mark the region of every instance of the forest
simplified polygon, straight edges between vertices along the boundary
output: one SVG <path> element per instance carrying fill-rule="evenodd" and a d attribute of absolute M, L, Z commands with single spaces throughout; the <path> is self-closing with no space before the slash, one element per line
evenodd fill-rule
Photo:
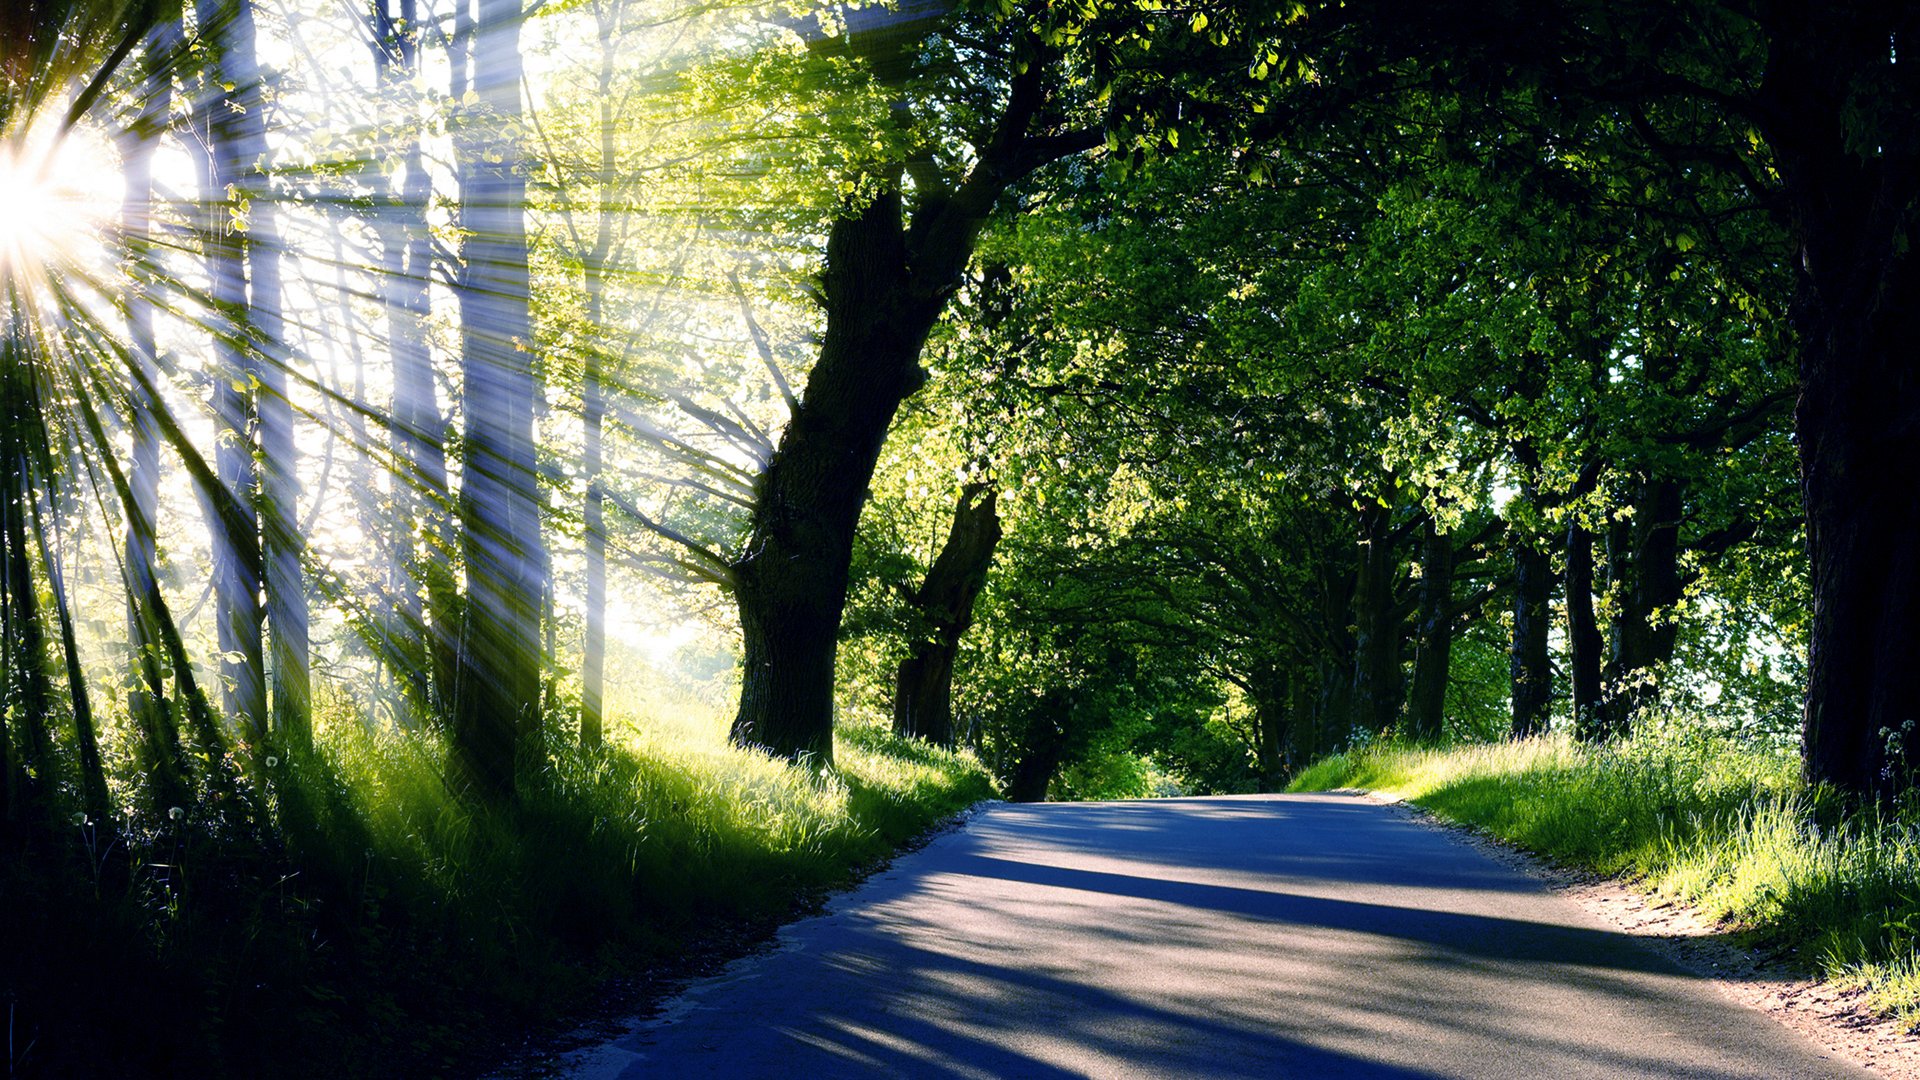
<path fill-rule="evenodd" d="M 0 954 L 8 1075 L 433 1075 L 484 1068 L 500 1031 L 545 1023 L 617 983 L 765 932 L 968 803 L 1281 791 L 1331 755 L 1535 740 L 1576 755 L 1702 745 L 1780 763 L 1814 837 L 1837 822 L 1910 861 L 1920 743 L 1920 500 L 1905 479 L 1920 457 L 1920 76 L 1900 52 L 1920 31 L 1920 7 L 1802 0 L 909 0 L 853 5 L 739 0 L 7 0 L 0 17 Z M 1916 966 L 1913 924 L 1879 908 L 1848 960 Z"/>

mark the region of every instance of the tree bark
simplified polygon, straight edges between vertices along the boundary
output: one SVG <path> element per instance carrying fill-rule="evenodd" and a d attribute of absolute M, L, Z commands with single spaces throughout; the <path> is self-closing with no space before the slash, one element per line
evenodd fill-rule
<path fill-rule="evenodd" d="M 993 553 L 1003 533 L 997 513 L 997 492 L 986 484 L 969 484 L 962 492 L 947 540 L 910 604 L 924 629 L 912 642 L 909 656 L 897 668 L 893 718 L 895 733 L 947 746 L 953 746 L 952 679 L 960 639 L 971 624 L 974 604 L 984 586 Z"/>
<path fill-rule="evenodd" d="M 254 145 L 243 124 L 246 116 L 259 117 L 258 69 L 233 54 L 239 42 L 252 43 L 251 8 L 244 0 L 196 0 L 199 30 L 217 45 L 209 81 L 234 87 L 214 94 L 200 104 L 206 139 L 203 238 L 208 258 L 214 316 L 216 370 L 213 382 L 213 409 L 216 420 L 215 472 L 236 515 L 209 514 L 223 706 L 257 751 L 267 740 L 269 719 L 263 642 L 265 614 L 260 598 L 266 582 L 259 536 L 258 478 L 254 462 L 255 386 L 261 377 L 252 340 L 243 221 L 249 216 L 241 201 L 256 190 Z M 231 536 L 234 528 L 251 528 L 252 537 Z"/>
<path fill-rule="evenodd" d="M 1052 780 L 1065 758 L 1071 721 L 1072 695 L 1069 691 L 1055 690 L 1047 692 L 1036 705 L 1027 725 L 1021 753 L 1007 781 L 1006 797 L 1009 801 L 1027 803 L 1045 801 Z"/>
<path fill-rule="evenodd" d="M 397 188 L 376 218 L 381 243 L 381 279 L 393 373 L 391 429 L 395 452 L 403 468 L 393 476 L 393 625 L 403 638 L 406 669 L 398 673 L 415 714 L 444 722 L 450 714 L 457 667 L 458 592 L 450 562 L 456 546 L 446 456 L 448 421 L 440 403 L 428 333 L 431 316 L 432 241 L 426 213 L 433 194 L 417 129 L 410 128 L 395 152 L 401 166 Z M 382 86 L 400 93 L 419 70 L 419 26 L 416 0 L 375 0 L 370 21 L 376 69 Z"/>
<path fill-rule="evenodd" d="M 889 189 L 857 212 L 836 222 L 829 235 L 824 278 L 827 324 L 821 352 L 772 460 L 758 482 L 747 548 L 732 567 L 744 641 L 742 698 L 731 733 L 736 744 L 759 746 L 782 756 L 830 765 L 836 637 L 844 607 L 854 531 L 887 429 L 900 403 L 925 381 L 917 359 L 973 244 L 973 232 L 951 241 L 932 263 L 910 268 L 908 237 L 902 227 L 900 193 Z M 929 270 L 938 275 L 937 285 L 924 279 Z"/>
<path fill-rule="evenodd" d="M 1356 722 L 1375 732 L 1383 731 L 1397 719 L 1403 696 L 1401 657 L 1404 636 L 1401 615 L 1396 609 L 1393 578 L 1398 565 L 1393 537 L 1392 512 L 1387 508 L 1371 504 L 1360 515 L 1361 536 L 1353 603 L 1355 663 L 1353 684 L 1353 714 Z"/>
<path fill-rule="evenodd" d="M 17 756 L 6 784 L 8 822 L 16 827 L 48 824 L 42 816 L 53 811 L 48 791 L 57 785 L 59 764 L 54 757 L 50 727 L 52 696 L 48 675 L 44 623 L 33 575 L 26 524 L 33 498 L 29 459 L 31 404 L 26 383 L 35 367 L 31 344 L 22 338 L 21 317 L 15 297 L 8 297 L 5 349 L 0 374 L 0 591 L 0 630 L 4 637 L 4 682 L 0 684 L 0 702 L 18 730 Z"/>
<path fill-rule="evenodd" d="M 950 189 L 916 175 L 917 208 L 910 224 L 903 221 L 902 162 L 876 177 L 880 189 L 867 204 L 849 209 L 829 230 L 821 293 L 827 321 L 821 350 L 778 447 L 757 483 L 746 546 L 730 567 L 743 633 L 742 695 L 730 736 L 739 745 L 758 746 L 792 759 L 831 763 L 835 641 L 843 612 L 854 531 L 886 431 L 901 402 L 926 381 L 918 360 L 928 334 L 959 284 L 986 219 L 1005 190 L 1045 163 L 1097 146 L 1102 137 L 1092 129 L 1042 136 L 1031 132 L 1046 105 L 1050 60 L 1034 55 L 1011 80 L 1006 100 L 967 177 Z M 910 67 L 914 39 L 882 26 L 875 40 L 848 46 L 883 53 Z"/>
<path fill-rule="evenodd" d="M 1613 637 L 1614 652 L 1603 674 L 1602 738 L 1622 737 L 1630 733 L 1639 715 L 1658 700 L 1657 668 L 1671 658 L 1679 630 L 1672 612 L 1683 596 L 1679 570 L 1679 531 L 1684 508 L 1684 487 L 1676 480 L 1655 474 L 1642 482 L 1629 535 L 1631 548 L 1624 565 L 1627 579 L 1619 597 Z"/>
<path fill-rule="evenodd" d="M 480 0 L 472 39 L 473 85 L 480 107 L 461 119 L 455 142 L 461 185 L 465 264 L 459 290 L 466 416 L 464 432 L 465 464 L 460 502 L 467 588 L 450 744 L 450 773 L 455 787 L 491 804 L 513 799 L 519 776 L 539 751 L 541 675 L 540 606 L 544 566 L 533 428 L 537 391 L 532 364 L 523 162 L 513 134 L 520 127 L 522 66 L 518 36 L 523 14 L 520 0 Z"/>
<path fill-rule="evenodd" d="M 1920 193 L 1920 139 L 1905 121 L 1872 121 L 1863 94 L 1912 94 L 1911 56 L 1893 57 L 1920 39 L 1920 15 L 1909 5 L 1846 3 L 1834 5 L 1769 5 L 1760 16 L 1771 40 L 1760 98 L 1762 128 L 1781 176 L 1788 220 L 1798 249 L 1792 321 L 1799 341 L 1801 394 L 1796 413 L 1813 596 L 1807 693 L 1802 728 L 1803 766 L 1809 780 L 1888 800 L 1912 784 L 1920 762 L 1920 619 L 1920 500 L 1886 491 L 1885 470 L 1920 459 L 1920 380 L 1915 380 L 1915 342 L 1920 340 L 1920 271 L 1915 271 L 1913 206 Z"/>
<path fill-rule="evenodd" d="M 164 691 L 161 660 L 166 648 L 153 618 L 153 600 L 159 594 L 156 538 L 161 445 L 153 411 L 160 406 L 152 392 L 160 377 L 154 320 L 155 298 L 151 281 L 152 259 L 153 154 L 166 125 L 172 101 L 171 60 L 179 42 L 179 27 L 165 21 L 148 36 L 142 84 L 142 109 L 122 143 L 125 190 L 122 224 L 135 268 L 126 299 L 129 351 L 129 451 L 123 512 L 126 518 L 123 563 L 126 588 L 128 646 L 135 676 L 127 690 L 127 711 L 137 734 L 136 757 L 152 798 L 162 808 L 184 804 L 187 788 L 177 727 Z"/>
<path fill-rule="evenodd" d="M 1529 538 L 1516 531 L 1511 550 L 1515 567 L 1515 597 L 1514 620 L 1510 654 L 1512 737 L 1525 738 L 1545 731 L 1551 703 L 1551 673 L 1548 644 L 1551 567 L 1549 555 L 1536 549 Z"/>
<path fill-rule="evenodd" d="M 605 498 L 600 479 L 604 468 L 605 356 L 599 343 L 592 342 L 585 356 L 582 388 L 584 503 L 585 604 L 580 741 L 584 747 L 600 747 L 604 738 L 604 674 L 606 647 L 606 563 Z M 615 239 L 614 216 L 616 171 L 618 165 L 613 85 L 617 67 L 619 3 L 596 8 L 602 47 L 598 74 L 599 154 L 596 176 L 599 199 L 594 244 L 582 260 L 588 325 L 601 327 L 604 316 L 606 262 L 611 258 Z"/>
<path fill-rule="evenodd" d="M 1594 588 L 1593 533 L 1576 522 L 1569 525 L 1566 541 L 1565 599 L 1568 622 L 1568 648 L 1573 700 L 1573 718 L 1575 737 L 1593 743 L 1608 738 L 1609 730 L 1602 708 L 1601 656 L 1604 644 L 1596 619 L 1593 592 Z"/>
<path fill-rule="evenodd" d="M 1450 674 L 1454 622 L 1453 607 L 1453 584 L 1456 555 L 1452 536 L 1439 532 L 1431 521 L 1427 525 L 1422 564 L 1423 576 L 1421 585 L 1413 679 L 1407 702 L 1408 729 L 1413 738 L 1428 741 L 1438 740 L 1445 735 L 1445 702 Z"/>

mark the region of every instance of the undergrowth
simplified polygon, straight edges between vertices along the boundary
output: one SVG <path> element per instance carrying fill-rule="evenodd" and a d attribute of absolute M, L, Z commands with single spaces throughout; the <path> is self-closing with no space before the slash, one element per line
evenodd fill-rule
<path fill-rule="evenodd" d="M 1791 755 L 1697 734 L 1635 738 L 1604 747 L 1584 747 L 1558 737 L 1439 749 L 1385 743 L 1318 761 L 1295 778 L 1291 791 L 1360 787 L 1401 796 L 1443 817 L 1482 828 L 1492 835 L 1570 866 L 1628 878 L 1658 894 L 1683 900 L 1756 942 L 1790 956 L 1823 978 L 1866 989 L 1870 1006 L 1920 1025 L 1920 824 L 1850 809 L 1829 792 L 1805 787 Z"/>
<path fill-rule="evenodd" d="M 511 811 L 479 811 L 449 796 L 442 779 L 443 748 L 432 735 L 370 730 L 339 714 L 320 724 L 318 750 L 302 760 L 274 760 L 253 827 L 215 826 L 208 806 L 149 808 L 105 824 L 75 819 L 0 861 L 0 1001 L 11 1036 L 4 1064 L 8 1075 L 223 1076 L 433 1076 L 465 1072 L 505 1035 L 584 1006 L 606 978 L 668 962 L 693 943 L 759 932 L 812 904 L 945 816 L 992 794 L 988 778 L 974 760 L 858 726 L 839 733 L 836 768 L 820 775 L 710 740 L 632 732 L 598 752 L 562 746 Z"/>

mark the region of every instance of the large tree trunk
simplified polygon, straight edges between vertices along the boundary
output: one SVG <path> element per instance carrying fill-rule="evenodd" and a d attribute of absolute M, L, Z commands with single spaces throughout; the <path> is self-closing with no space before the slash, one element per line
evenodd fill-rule
<path fill-rule="evenodd" d="M 460 502 L 467 589 L 450 745 L 450 768 L 455 786 L 486 802 L 504 803 L 515 795 L 518 774 L 539 749 L 541 674 L 540 607 L 544 564 L 533 426 L 536 408 L 525 225 L 525 179 L 516 134 L 520 126 L 522 62 L 517 39 L 523 14 L 521 0 L 480 0 L 473 41 L 473 87 L 482 110 L 462 118 L 456 139 L 466 243 L 460 297 L 466 417 L 464 433 L 465 464 Z"/>
<path fill-rule="evenodd" d="M 1915 267 L 1914 202 L 1920 195 L 1920 140 L 1906 119 L 1873 121 L 1865 95 L 1913 94 L 1912 57 L 1893 58 L 1920 40 L 1920 13 L 1910 5 L 1772 5 L 1763 10 L 1771 46 L 1762 91 L 1763 129 L 1781 176 L 1798 256 L 1792 317 L 1799 341 L 1802 392 L 1796 415 L 1813 591 L 1808 680 L 1802 735 L 1805 774 L 1813 781 L 1888 799 L 1911 784 L 1920 763 L 1920 618 L 1920 499 L 1886 489 L 1886 471 L 1920 459 L 1920 387 L 1914 350 L 1920 339 L 1920 274 Z"/>
<path fill-rule="evenodd" d="M 822 348 L 776 453 L 759 480 L 746 551 L 732 566 L 744 644 L 742 697 L 731 735 L 736 744 L 758 746 L 791 759 L 831 763 L 835 643 L 844 607 L 854 532 L 886 431 L 900 403 L 925 380 L 917 358 L 945 301 L 946 290 L 929 288 L 910 267 L 899 192 L 890 190 L 835 224 L 830 232 L 823 280 L 827 322 Z M 956 278 L 965 256 L 948 251 L 944 259 Z"/>
<path fill-rule="evenodd" d="M 1604 643 L 1597 624 L 1594 606 L 1594 534 L 1576 522 L 1569 525 L 1566 542 L 1565 600 L 1568 622 L 1568 651 L 1572 693 L 1574 731 L 1577 738 L 1589 742 L 1602 740 L 1609 735 L 1602 708 L 1601 656 Z"/>
<path fill-rule="evenodd" d="M 1551 674 L 1548 643 L 1551 578 L 1551 558 L 1533 545 L 1531 538 L 1516 530 L 1511 550 L 1515 567 L 1515 605 L 1510 655 L 1512 736 L 1520 739 L 1545 731 L 1551 703 Z"/>
<path fill-rule="evenodd" d="M 821 350 L 772 459 L 758 481 L 746 546 L 731 567 L 744 644 L 741 703 L 730 733 L 737 744 L 759 746 L 792 759 L 831 762 L 835 641 L 845 603 L 847 575 L 856 523 L 887 428 L 901 401 L 926 380 L 918 361 L 928 333 L 961 281 L 983 225 L 1004 192 L 1039 166 L 1100 144 L 1101 134 L 1092 128 L 1042 136 L 1029 129 L 1047 124 L 1047 59 L 1034 56 L 1012 79 L 998 118 L 966 178 L 949 190 L 924 171 L 914 178 L 918 208 L 910 225 L 903 225 L 902 162 L 876 179 L 880 190 L 869 202 L 838 219 L 829 231 L 821 288 L 827 322 Z M 902 21 L 889 15 L 870 39 L 846 42 L 848 51 L 884 65 L 913 65 L 914 34 L 901 34 Z"/>
<path fill-rule="evenodd" d="M 912 642 L 909 656 L 897 668 L 893 715 L 896 734 L 925 739 L 945 747 L 953 744 L 951 688 L 959 641 L 971 623 L 974 604 L 984 586 L 995 547 L 1002 535 L 997 509 L 997 492 L 986 484 L 969 484 L 962 492 L 947 541 L 912 600 L 912 606 L 924 629 Z"/>
<path fill-rule="evenodd" d="M 1438 740 L 1444 735 L 1446 691 L 1449 683 L 1454 622 L 1453 609 L 1453 584 L 1456 553 L 1452 536 L 1439 532 L 1432 522 L 1428 523 L 1424 547 L 1414 672 L 1407 708 L 1409 734 L 1420 740 Z"/>

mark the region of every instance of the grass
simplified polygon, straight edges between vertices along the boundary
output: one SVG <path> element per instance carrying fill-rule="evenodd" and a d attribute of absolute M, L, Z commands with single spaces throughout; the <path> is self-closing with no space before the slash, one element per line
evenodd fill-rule
<path fill-rule="evenodd" d="M 993 793 L 976 761 L 856 725 L 839 733 L 836 769 L 821 775 L 725 746 L 722 736 L 628 729 L 601 751 L 556 748 L 549 767 L 511 812 L 479 812 L 448 796 L 441 778 L 442 746 L 431 736 L 371 730 L 336 710 L 310 759 L 275 763 L 269 826 L 248 831 L 199 824 L 206 806 L 170 823 L 163 812 L 53 838 L 35 857 L 0 866 L 0 987 L 16 1039 L 7 1051 L 10 1074 L 273 1076 L 441 1075 L 472 1071 L 510 1036 L 589 1004 L 606 979 L 672 965 L 689 950 L 752 937 L 806 909 L 948 815 Z M 110 845 L 106 874 L 74 874 Z"/>
<path fill-rule="evenodd" d="M 1791 755 L 1695 735 L 1636 738 L 1603 748 L 1586 748 L 1559 737 L 1439 749 L 1385 743 L 1315 762 L 1294 781 L 1292 791 L 1361 787 L 1403 797 L 1445 818 L 1472 826 L 1562 864 L 1624 878 L 1662 896 L 1684 901 L 1754 941 L 1792 957 L 1819 977 L 1866 990 L 1868 1006 L 1920 1027 L 1920 827 L 1912 820 L 1850 811 L 1830 793 L 1801 784 Z"/>

